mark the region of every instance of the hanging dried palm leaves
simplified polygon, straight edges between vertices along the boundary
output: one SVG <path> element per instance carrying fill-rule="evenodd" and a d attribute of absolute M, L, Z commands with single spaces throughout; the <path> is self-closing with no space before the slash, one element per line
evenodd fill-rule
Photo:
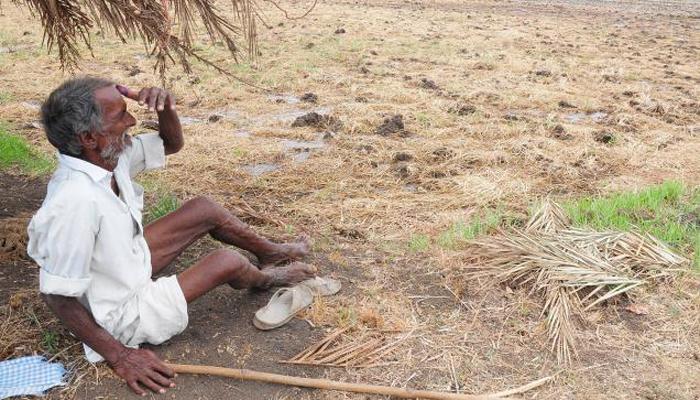
<path fill-rule="evenodd" d="M 193 48 L 194 24 L 200 22 L 205 28 L 210 39 L 223 41 L 234 59 L 238 60 L 240 53 L 238 40 L 245 41 L 248 55 L 254 59 L 256 52 L 256 22 L 260 17 L 260 11 L 255 0 L 230 0 L 234 11 L 232 20 L 227 20 L 212 0 L 12 0 L 21 5 L 26 5 L 34 15 L 38 17 L 44 27 L 44 42 L 50 50 L 57 49 L 60 62 L 64 68 L 73 69 L 81 57 L 79 46 L 81 41 L 91 50 L 90 30 L 96 27 L 112 32 L 123 41 L 131 39 L 141 39 L 155 58 L 155 68 L 163 78 L 169 62 L 179 63 L 188 74 L 192 70 L 187 57 L 192 57 L 228 75 L 223 68 L 197 54 Z M 177 27 L 177 32 L 173 32 L 172 27 Z"/>
<path fill-rule="evenodd" d="M 544 299 L 542 315 L 546 317 L 548 335 L 559 362 L 566 363 L 571 362 L 571 352 L 575 353 L 574 338 L 577 319 L 583 319 L 584 312 L 606 300 L 624 293 L 647 282 L 671 277 L 674 270 L 688 262 L 655 238 L 631 232 L 597 232 L 570 228 L 564 211 L 554 202 L 546 201 L 540 209 L 533 214 L 524 230 L 505 232 L 472 242 L 471 252 L 480 260 L 477 266 L 466 270 L 469 277 L 488 277 L 499 283 L 506 283 L 529 287 L 533 293 L 540 293 Z"/>

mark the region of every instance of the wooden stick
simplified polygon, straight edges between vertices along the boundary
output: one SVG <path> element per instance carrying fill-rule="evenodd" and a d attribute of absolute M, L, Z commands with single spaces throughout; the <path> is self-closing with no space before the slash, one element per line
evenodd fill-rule
<path fill-rule="evenodd" d="M 313 388 L 393 396 L 401 398 L 440 400 L 489 400 L 502 399 L 505 397 L 490 395 L 474 395 L 438 392 L 434 391 L 414 390 L 393 387 L 344 382 L 320 379 L 297 377 L 254 371 L 253 370 L 194 365 L 165 364 L 176 373 L 191 374 L 212 375 L 239 379 Z"/>

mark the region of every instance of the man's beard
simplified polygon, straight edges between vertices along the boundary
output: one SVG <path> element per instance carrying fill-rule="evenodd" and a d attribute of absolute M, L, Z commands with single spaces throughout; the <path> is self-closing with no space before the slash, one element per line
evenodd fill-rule
<path fill-rule="evenodd" d="M 121 137 L 113 139 L 110 139 L 106 147 L 101 150 L 100 155 L 105 162 L 112 166 L 116 166 L 119 158 L 124 151 L 127 144 L 130 144 L 130 138 L 128 135 L 128 130 L 123 133 Z"/>

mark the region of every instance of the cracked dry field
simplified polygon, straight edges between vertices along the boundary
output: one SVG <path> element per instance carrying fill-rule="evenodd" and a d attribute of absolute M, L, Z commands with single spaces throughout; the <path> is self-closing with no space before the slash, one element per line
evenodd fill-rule
<path fill-rule="evenodd" d="M 289 326 L 272 333 L 254 332 L 249 320 L 268 295 L 218 291 L 192 306 L 188 331 L 155 351 L 174 362 L 205 363 L 410 387 L 475 392 L 498 391 L 553 374 L 557 380 L 533 392 L 540 398 L 604 398 L 697 399 L 700 394 L 700 301 L 697 279 L 691 275 L 671 284 L 640 290 L 637 299 L 650 307 L 648 315 L 632 315 L 614 303 L 596 311 L 578 334 L 579 356 L 570 367 L 561 368 L 551 356 L 535 298 L 496 286 L 483 291 L 482 282 L 454 282 L 452 278 L 462 259 L 459 249 L 431 243 L 415 247 L 416 238 L 435 238 L 455 224 L 495 210 L 504 210 L 515 219 L 523 219 L 529 207 L 547 194 L 560 200 L 638 188 L 675 178 L 694 188 L 700 181 L 700 6 L 692 2 L 468 2 L 442 1 L 321 1 L 307 18 L 291 21 L 269 7 L 265 26 L 260 26 L 260 55 L 255 64 L 233 64 L 219 45 L 201 45 L 201 52 L 268 92 L 227 79 L 199 64 L 189 77 L 174 68 L 166 85 L 174 91 L 185 126 L 186 148 L 169 159 L 167 169 L 144 177 L 151 204 L 166 192 L 182 200 L 199 195 L 211 196 L 237 212 L 261 232 L 280 237 L 307 231 L 315 240 L 316 262 L 320 269 L 343 280 L 346 289 L 337 297 L 324 299 Z M 30 125 L 36 118 L 36 104 L 64 78 L 54 57 L 40 47 L 40 25 L 12 4 L 4 4 L 0 18 L 0 115 L 20 134 L 48 153 L 41 131 Z M 402 330 L 412 336 L 393 357 L 399 364 L 368 369 L 296 368 L 275 363 L 297 353 L 332 328 L 356 321 L 367 329 Z M 125 44 L 96 32 L 95 57 L 85 59 L 82 72 L 106 76 L 132 87 L 159 84 L 142 46 Z M 358 399 L 364 396 L 305 391 L 209 378 L 180 377 L 177 398 L 259 398 Z M 76 393 L 79 397 L 126 396 L 125 388 L 109 378 L 97 385 L 84 379 Z M 216 245 L 207 241 L 186 254 L 172 270 L 179 270 Z M 322 115 L 309 126 L 291 127 L 295 119 L 311 111 Z M 309 3 L 285 1 L 281 5 L 299 15 Z M 142 121 L 153 118 L 140 109 L 136 116 Z"/>

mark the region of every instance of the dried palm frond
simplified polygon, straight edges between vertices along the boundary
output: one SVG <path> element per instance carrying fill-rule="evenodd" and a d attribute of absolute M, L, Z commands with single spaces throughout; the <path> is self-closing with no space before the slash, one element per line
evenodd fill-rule
<path fill-rule="evenodd" d="M 529 232 L 555 232 L 564 229 L 570 225 L 570 220 L 561 207 L 550 199 L 547 198 L 540 207 L 530 218 L 526 225 L 525 230 Z"/>
<path fill-rule="evenodd" d="M 204 26 L 210 39 L 223 41 L 234 59 L 238 60 L 240 52 L 236 42 L 240 39 L 246 42 L 247 53 L 254 58 L 256 54 L 256 21 L 261 17 L 255 0 L 230 0 L 234 11 L 233 21 L 226 19 L 213 0 L 12 0 L 16 3 L 27 6 L 33 14 L 39 18 L 44 28 L 44 41 L 50 51 L 56 46 L 62 67 L 70 69 L 75 68 L 81 56 L 78 43 L 82 42 L 90 49 L 91 44 L 90 30 L 97 27 L 111 31 L 123 41 L 140 38 L 156 58 L 155 68 L 163 78 L 169 61 L 178 62 L 188 74 L 191 70 L 188 56 L 194 57 L 223 73 L 228 73 L 215 64 L 197 54 L 193 49 L 194 23 L 198 21 Z M 178 27 L 178 34 L 172 32 L 173 25 Z"/>
<path fill-rule="evenodd" d="M 507 283 L 529 287 L 532 293 L 539 293 L 544 299 L 542 315 L 546 317 L 549 338 L 560 362 L 566 363 L 570 362 L 572 352 L 576 353 L 574 345 L 575 319 L 583 320 L 584 312 L 605 301 L 625 293 L 650 281 L 672 277 L 672 273 L 689 261 L 676 254 L 665 245 L 649 235 L 645 236 L 632 232 L 599 232 L 570 228 L 568 220 L 559 206 L 548 200 L 532 217 L 523 231 L 500 232 L 494 236 L 472 241 L 473 254 L 481 260 L 480 264 L 467 270 L 469 276 L 489 277 L 498 283 Z"/>

